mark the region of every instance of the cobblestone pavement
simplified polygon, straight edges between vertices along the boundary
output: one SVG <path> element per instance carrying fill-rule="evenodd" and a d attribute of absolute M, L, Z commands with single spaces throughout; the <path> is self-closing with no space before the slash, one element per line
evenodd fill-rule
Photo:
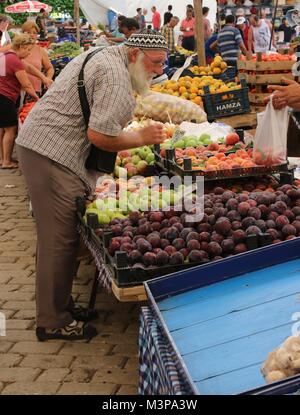
<path fill-rule="evenodd" d="M 0 336 L 0 395 L 27 394 L 87 394 L 106 395 L 123 394 L 128 395 L 137 394 L 138 376 L 138 321 L 139 305 L 132 303 L 119 303 L 114 296 L 103 292 L 98 293 L 96 305 L 100 315 L 95 324 L 100 333 L 90 343 L 78 342 L 50 341 L 42 343 L 37 341 L 35 335 L 35 250 L 36 236 L 34 220 L 29 216 L 27 193 L 24 180 L 20 171 L 0 170 L 0 310 L 6 317 L 6 336 Z M 73 289 L 74 298 L 78 303 L 87 306 L 94 270 L 93 264 L 86 261 L 81 264 Z"/>

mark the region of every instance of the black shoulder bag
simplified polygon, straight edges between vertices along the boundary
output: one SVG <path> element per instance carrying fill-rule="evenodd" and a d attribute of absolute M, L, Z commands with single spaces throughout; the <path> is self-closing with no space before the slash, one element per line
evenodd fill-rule
<path fill-rule="evenodd" d="M 92 144 L 91 147 L 90 153 L 86 161 L 85 166 L 88 169 L 94 170 L 110 174 L 114 171 L 117 154 L 116 152 L 109 152 L 102 150 L 98 148 Z M 78 91 L 82 110 L 87 130 L 89 125 L 90 113 L 90 109 L 86 93 L 84 78 L 84 70 L 85 66 L 90 59 L 97 53 L 103 49 L 97 49 L 86 56 L 79 74 L 78 81 Z"/>

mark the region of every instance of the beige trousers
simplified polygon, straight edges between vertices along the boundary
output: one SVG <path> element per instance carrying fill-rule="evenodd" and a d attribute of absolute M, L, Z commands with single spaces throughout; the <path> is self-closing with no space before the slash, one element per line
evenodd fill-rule
<path fill-rule="evenodd" d="M 36 317 L 37 327 L 52 328 L 59 328 L 71 323 L 73 319 L 69 311 L 72 304 L 71 294 L 73 281 L 76 271 L 76 259 L 79 242 L 79 235 L 77 231 L 77 222 L 75 197 L 83 197 L 85 193 L 85 186 L 81 179 L 65 167 L 31 150 L 18 146 L 18 153 L 22 171 L 27 183 L 37 227 L 36 289 Z"/>

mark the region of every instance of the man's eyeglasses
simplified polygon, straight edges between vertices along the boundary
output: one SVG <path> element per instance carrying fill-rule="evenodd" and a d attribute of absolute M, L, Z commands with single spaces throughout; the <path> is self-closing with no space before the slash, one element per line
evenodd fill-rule
<path fill-rule="evenodd" d="M 165 66 L 165 62 L 158 61 L 154 61 L 150 58 L 148 54 L 147 55 L 143 49 L 140 49 L 142 52 L 149 60 L 154 66 L 159 66 L 157 67 L 163 68 Z"/>

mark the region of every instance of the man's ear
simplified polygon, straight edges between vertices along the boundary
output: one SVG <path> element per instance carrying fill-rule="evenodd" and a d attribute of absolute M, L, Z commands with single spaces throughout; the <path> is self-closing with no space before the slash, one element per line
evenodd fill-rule
<path fill-rule="evenodd" d="M 134 49 L 130 49 L 129 54 L 129 59 L 130 63 L 134 63 L 138 60 L 137 59 L 140 49 L 138 48 L 132 48 Z"/>

